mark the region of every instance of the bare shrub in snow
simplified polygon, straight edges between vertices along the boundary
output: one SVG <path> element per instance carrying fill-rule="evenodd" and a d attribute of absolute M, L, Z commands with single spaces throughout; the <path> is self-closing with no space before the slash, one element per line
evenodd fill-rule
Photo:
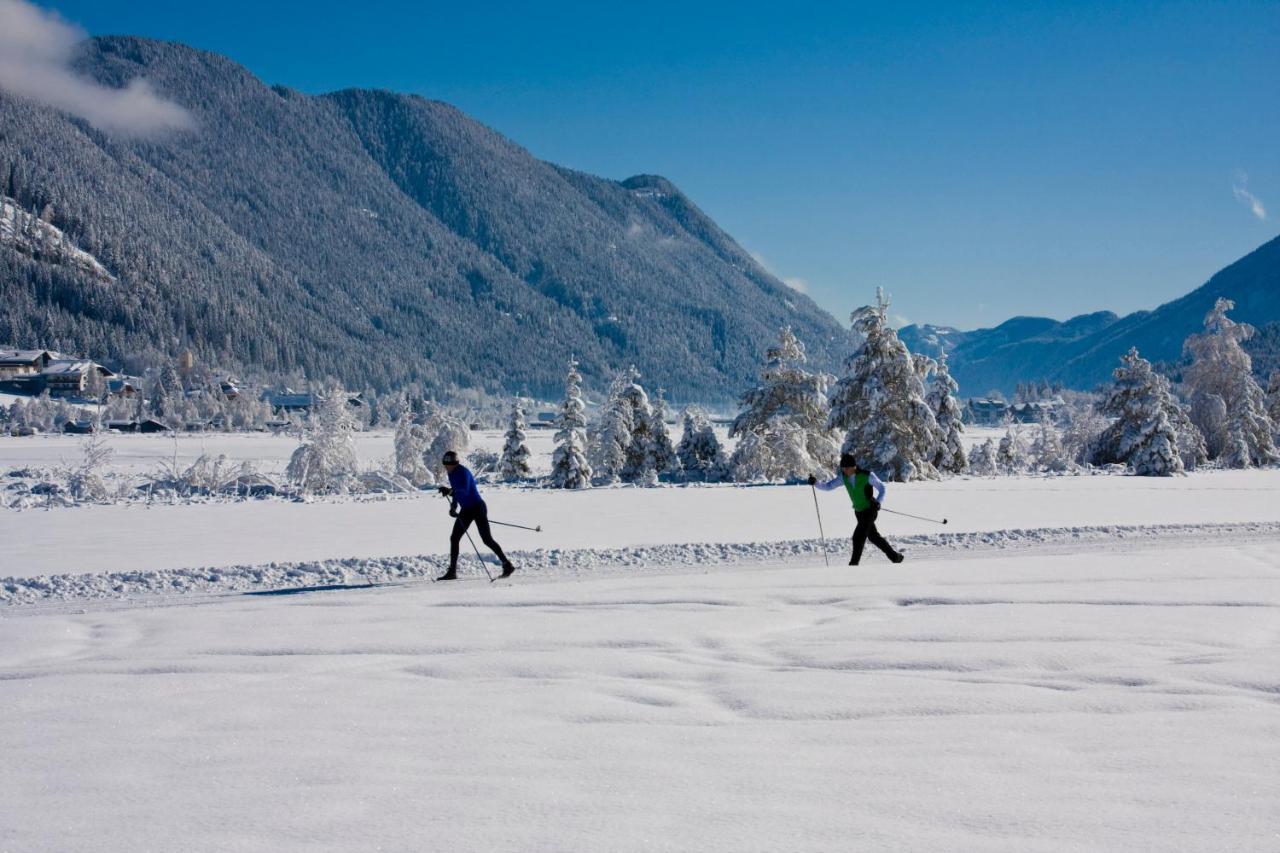
<path fill-rule="evenodd" d="M 69 493 L 77 501 L 105 501 L 108 496 L 108 490 L 103 480 L 103 473 L 114 453 L 99 433 L 93 433 L 81 443 L 82 456 L 80 464 L 68 470 L 66 478 Z"/>
<path fill-rule="evenodd" d="M 493 451 L 478 448 L 470 453 L 467 457 L 467 463 L 468 467 L 476 477 L 495 474 L 500 476 L 501 458 L 499 454 Z"/>

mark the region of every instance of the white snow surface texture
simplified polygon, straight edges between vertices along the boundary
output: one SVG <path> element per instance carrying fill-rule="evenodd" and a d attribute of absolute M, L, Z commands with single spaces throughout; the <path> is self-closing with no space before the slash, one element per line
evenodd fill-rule
<path fill-rule="evenodd" d="M 574 493 L 484 488 L 493 517 L 543 522 L 546 533 L 494 530 L 523 566 L 514 579 L 489 585 L 470 556 L 461 582 L 432 584 L 449 522 L 438 499 L 75 508 L 0 514 L 5 606 L 0 614 L 0 851 L 942 851 L 1277 851 L 1280 834 L 1280 470 L 1199 473 L 1183 478 L 1094 477 L 967 479 L 891 487 L 886 507 L 951 518 L 947 527 L 882 514 L 880 528 L 909 558 L 896 567 L 872 549 L 859 568 L 844 566 L 851 513 L 839 492 L 820 497 L 833 565 L 823 565 L 808 487 L 605 489 Z"/>

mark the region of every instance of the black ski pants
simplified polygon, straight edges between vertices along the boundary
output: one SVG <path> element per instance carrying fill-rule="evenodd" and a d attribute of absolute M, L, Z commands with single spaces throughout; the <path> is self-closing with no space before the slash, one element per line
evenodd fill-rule
<path fill-rule="evenodd" d="M 853 565 L 859 563 L 864 549 L 865 543 L 869 541 L 892 559 L 897 554 L 889 543 L 880 535 L 875 525 L 879 509 L 878 505 L 873 503 L 869 508 L 859 511 L 855 510 L 856 525 L 852 538 L 853 546 L 852 561 Z"/>
<path fill-rule="evenodd" d="M 469 526 L 474 522 L 483 543 L 494 552 L 504 567 L 508 564 L 508 560 L 498 543 L 493 539 L 487 513 L 487 506 L 483 501 L 476 507 L 460 509 L 450 537 L 450 571 L 456 571 L 460 548 L 460 543 Z"/>

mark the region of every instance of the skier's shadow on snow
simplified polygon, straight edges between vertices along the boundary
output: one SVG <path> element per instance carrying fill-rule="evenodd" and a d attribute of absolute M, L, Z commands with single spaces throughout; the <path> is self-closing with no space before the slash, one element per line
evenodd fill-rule
<path fill-rule="evenodd" d="M 244 592 L 245 596 L 284 596 L 320 592 L 377 588 L 385 584 L 347 584 L 332 584 L 304 587 L 286 588 Z"/>

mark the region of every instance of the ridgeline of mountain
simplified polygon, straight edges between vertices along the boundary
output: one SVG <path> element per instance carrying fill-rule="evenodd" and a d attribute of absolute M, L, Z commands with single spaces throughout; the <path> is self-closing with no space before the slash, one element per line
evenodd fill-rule
<path fill-rule="evenodd" d="M 1181 359 L 1183 342 L 1188 335 L 1203 329 L 1203 319 L 1219 296 L 1231 299 L 1237 304 L 1231 318 L 1260 327 L 1280 320 L 1280 238 L 1275 238 L 1214 275 L 1207 283 L 1183 297 L 1149 311 L 1139 311 L 1121 318 L 1109 311 L 1083 315 L 1061 322 L 1045 318 L 1017 317 L 993 328 L 965 332 L 947 327 L 916 325 L 903 328 L 898 334 L 910 350 L 935 356 L 946 349 L 951 369 L 963 396 L 980 396 L 993 389 L 1010 394 L 1018 382 L 1046 380 L 1084 391 L 1110 379 L 1121 355 L 1134 345 L 1150 361 L 1174 364 Z"/>
<path fill-rule="evenodd" d="M 780 325 L 792 324 L 816 364 L 831 370 L 849 350 L 849 334 L 815 304 L 768 273 L 671 183 L 654 175 L 613 182 L 549 164 L 446 104 L 388 92 L 349 90 L 315 97 L 264 84 L 227 58 L 175 44 L 129 37 L 102 37 L 84 42 L 75 70 L 111 87 L 143 76 L 157 92 L 191 110 L 199 129 L 149 141 L 116 137 L 53 109 L 0 92 L 0 191 L 66 235 L 66 243 L 100 262 L 110 276 L 91 275 L 56 251 L 19 251 L 0 240 L 0 344 L 49 347 L 122 361 L 135 354 L 171 356 L 187 346 L 208 363 L 339 378 L 351 387 L 389 389 L 414 380 L 439 390 L 455 387 L 559 397 L 567 360 L 576 355 L 589 383 L 600 389 L 615 369 L 634 362 L 650 387 L 664 386 L 679 400 L 728 401 L 749 384 Z"/>

